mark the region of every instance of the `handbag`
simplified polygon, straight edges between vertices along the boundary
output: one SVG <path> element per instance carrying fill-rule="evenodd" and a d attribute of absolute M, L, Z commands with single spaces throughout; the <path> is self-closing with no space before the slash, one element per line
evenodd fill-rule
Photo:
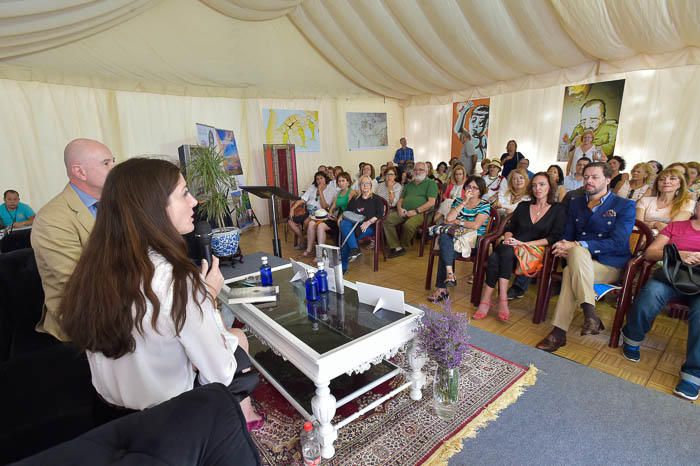
<path fill-rule="evenodd" d="M 692 296 L 700 294 L 700 267 L 689 265 L 683 262 L 677 247 L 675 244 L 668 244 L 664 247 L 663 266 L 654 273 L 654 279 L 670 285 L 678 292 L 687 296 Z"/>
<path fill-rule="evenodd" d="M 543 267 L 544 252 L 544 248 L 537 246 L 531 246 L 526 244 L 522 244 L 515 247 L 515 253 L 517 260 L 516 268 L 515 271 L 516 275 L 522 275 L 531 278 L 535 276 Z"/>

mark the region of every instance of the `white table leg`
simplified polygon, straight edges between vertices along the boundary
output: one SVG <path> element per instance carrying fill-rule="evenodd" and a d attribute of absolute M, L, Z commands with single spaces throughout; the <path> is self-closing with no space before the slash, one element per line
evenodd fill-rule
<path fill-rule="evenodd" d="M 321 451 L 322 457 L 327 459 L 333 457 L 335 452 L 333 443 L 337 438 L 337 433 L 331 422 L 336 411 L 335 406 L 336 402 L 335 397 L 331 395 L 329 387 L 329 381 L 316 383 L 316 394 L 311 401 L 313 414 L 319 423 L 319 432 L 321 444 Z"/>
<path fill-rule="evenodd" d="M 409 342 L 409 347 L 407 353 L 408 361 L 411 371 L 408 378 L 412 383 L 410 390 L 410 398 L 416 401 L 422 399 L 422 392 L 421 390 L 425 383 L 425 376 L 421 371 L 422 368 L 426 361 L 426 357 L 417 351 L 417 341 L 415 338 Z"/>

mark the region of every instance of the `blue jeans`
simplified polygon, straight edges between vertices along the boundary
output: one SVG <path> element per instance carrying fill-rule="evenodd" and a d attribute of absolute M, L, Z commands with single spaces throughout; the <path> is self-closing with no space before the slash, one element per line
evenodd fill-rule
<path fill-rule="evenodd" d="M 354 232 L 350 236 L 341 250 L 341 260 L 343 272 L 347 271 L 349 258 L 349 254 L 351 250 L 359 248 L 359 240 L 374 235 L 375 231 L 374 225 L 369 226 L 365 232 L 361 232 L 360 227 L 362 225 L 358 225 Z M 340 238 L 341 244 L 351 231 L 354 223 L 346 219 L 342 219 L 340 226 Z M 355 236 L 355 232 L 360 232 L 359 236 Z"/>
<path fill-rule="evenodd" d="M 513 282 L 512 286 L 520 290 L 521 291 L 526 292 L 528 289 L 532 279 L 526 276 L 522 275 L 516 275 L 516 276 Z"/>
<path fill-rule="evenodd" d="M 689 328 L 686 357 L 686 361 L 681 368 L 681 378 L 696 385 L 700 385 L 700 296 L 685 296 L 677 292 L 674 288 L 667 284 L 651 278 L 646 284 L 635 299 L 632 309 L 627 317 L 627 323 L 622 330 L 624 343 L 637 346 L 644 340 L 645 335 L 650 329 L 655 318 L 670 300 L 676 298 L 684 298 L 684 302 L 689 306 L 689 315 L 688 322 Z"/>
<path fill-rule="evenodd" d="M 444 283 L 447 275 L 446 270 L 446 266 L 454 266 L 456 254 L 454 248 L 454 237 L 446 233 L 441 233 L 438 240 L 439 244 L 439 257 L 437 274 L 436 279 L 436 288 L 445 288 Z"/>

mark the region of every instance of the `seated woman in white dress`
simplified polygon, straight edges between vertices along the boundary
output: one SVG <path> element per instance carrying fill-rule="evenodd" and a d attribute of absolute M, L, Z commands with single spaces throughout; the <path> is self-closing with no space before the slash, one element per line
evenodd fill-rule
<path fill-rule="evenodd" d="M 690 219 L 694 212 L 695 202 L 690 197 L 683 174 L 677 170 L 670 167 L 661 171 L 656 180 L 656 189 L 657 195 L 652 197 L 644 197 L 637 201 L 636 210 L 636 219 L 641 221 L 657 232 L 662 230 L 672 221 L 682 221 Z"/>
<path fill-rule="evenodd" d="M 359 196 L 360 194 L 359 178 L 363 176 L 369 176 L 372 181 L 372 193 L 375 193 L 379 184 L 376 179 L 374 166 L 369 163 L 363 163 L 358 177 L 352 185 L 351 188 L 354 192 L 354 196 Z"/>
<path fill-rule="evenodd" d="M 215 301 L 224 283 L 215 257 L 210 265 L 203 261 L 201 270 L 189 259 L 183 235 L 193 230 L 193 209 L 198 202 L 190 193 L 178 167 L 166 160 L 133 158 L 113 167 L 106 180 L 94 228 L 71 277 L 66 285 L 60 311 L 62 326 L 74 345 L 87 353 L 94 387 L 107 408 L 121 411 L 143 410 L 168 400 L 200 384 L 218 382 L 228 386 L 234 396 L 242 398 L 241 406 L 250 430 L 261 427 L 262 419 L 253 409 L 248 395 L 254 386 L 238 391 L 237 380 L 250 379 L 247 351 L 248 343 L 244 333 L 238 329 L 225 329 Z"/>
<path fill-rule="evenodd" d="M 623 181 L 616 194 L 621 197 L 625 197 L 632 200 L 637 201 L 643 197 L 648 196 L 652 196 L 653 169 L 648 163 L 638 163 L 631 170 L 629 179 Z"/>

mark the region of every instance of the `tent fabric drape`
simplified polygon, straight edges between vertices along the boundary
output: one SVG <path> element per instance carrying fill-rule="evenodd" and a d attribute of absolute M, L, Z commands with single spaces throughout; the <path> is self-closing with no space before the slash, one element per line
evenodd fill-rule
<path fill-rule="evenodd" d="M 168 93 L 217 96 L 231 96 L 231 88 L 249 89 L 269 74 L 263 64 L 273 58 L 259 45 L 274 40 L 264 22 L 289 20 L 306 46 L 302 48 L 288 37 L 273 43 L 283 57 L 295 57 L 291 65 L 301 68 L 319 52 L 324 61 L 315 68 L 330 75 L 336 71 L 364 91 L 403 100 L 408 104 L 446 103 L 456 98 L 484 96 L 586 80 L 605 74 L 700 64 L 700 3 L 696 0 L 646 0 L 628 1 L 606 0 L 444 0 L 432 2 L 415 0 L 171 0 L 37 0 L 30 2 L 11 1 L 0 4 L 0 59 L 25 56 L 45 50 L 60 56 L 64 47 L 118 29 L 110 41 L 88 41 L 90 54 L 101 61 L 99 83 L 113 89 L 144 90 L 132 81 L 145 76 L 169 83 L 162 88 Z M 146 50 L 158 58 L 168 57 L 173 46 L 192 60 L 192 69 L 212 69 L 211 54 L 203 51 L 213 50 L 234 38 L 256 46 L 257 54 L 250 56 L 245 48 L 223 50 L 232 62 L 244 61 L 251 70 L 261 70 L 237 82 L 218 76 L 210 80 L 176 69 L 174 60 L 145 60 L 138 54 L 114 53 L 114 46 L 133 33 L 132 29 L 116 27 L 133 21 L 158 4 L 161 14 L 149 16 L 149 22 L 140 25 Z M 209 17 L 217 25 L 183 43 L 162 42 L 154 32 L 173 22 L 171 15 L 190 15 L 197 3 L 228 22 L 224 25 Z M 55 79 L 62 69 L 62 83 L 84 85 L 86 78 L 70 68 L 70 76 L 59 61 L 44 65 L 42 61 L 32 64 L 33 75 L 22 77 L 5 72 L 4 77 L 15 79 Z M 254 21 L 262 27 L 252 31 L 243 27 L 244 23 Z M 239 91 L 239 97 L 266 97 L 252 90 L 254 95 Z M 298 90 L 287 90 L 289 97 L 301 96 Z M 342 80 L 334 80 L 335 85 L 345 86 Z M 198 10 L 196 17 L 209 18 Z M 83 73 L 93 71 L 86 65 Z"/>
<path fill-rule="evenodd" d="M 22 55 L 59 46 L 101 32 L 140 14 L 161 0 L 43 0 L 23 1 L 0 2 L 0 59 Z"/>

